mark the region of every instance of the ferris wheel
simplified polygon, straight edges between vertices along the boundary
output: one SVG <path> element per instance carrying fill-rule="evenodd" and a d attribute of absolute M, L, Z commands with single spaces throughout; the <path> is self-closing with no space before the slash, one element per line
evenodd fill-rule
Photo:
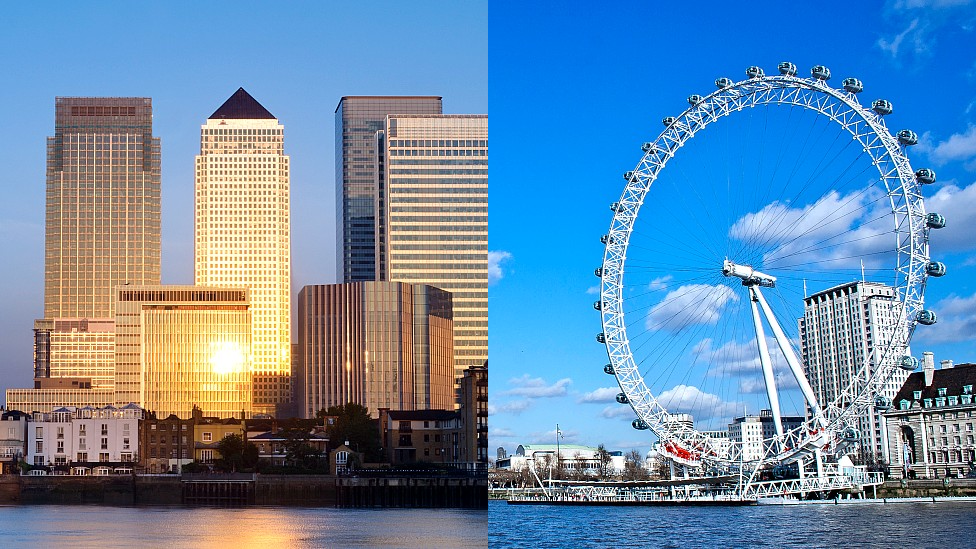
<path fill-rule="evenodd" d="M 820 452 L 843 456 L 862 437 L 876 434 L 860 432 L 858 418 L 869 409 L 881 412 L 891 407 L 890 382 L 918 367 L 907 346 L 916 326 L 934 324 L 937 315 L 923 307 L 926 279 L 945 274 L 945 265 L 929 258 L 929 232 L 946 224 L 942 215 L 926 212 L 921 189 L 937 180 L 932 169 L 913 170 L 905 153 L 919 139 L 913 130 L 888 131 L 885 119 L 894 112 L 891 102 L 880 98 L 863 107 L 857 97 L 865 87 L 857 78 L 846 78 L 839 90 L 829 85 L 830 69 L 814 66 L 809 77 L 798 76 L 794 64 L 785 61 L 768 77 L 760 67 L 749 67 L 742 82 L 720 77 L 712 94 L 688 96 L 685 111 L 662 119 L 664 129 L 657 138 L 642 145 L 639 164 L 624 174 L 625 186 L 619 200 L 611 204 L 612 222 L 600 241 L 605 245 L 603 264 L 594 273 L 601 279 L 599 309 L 603 328 L 596 340 L 605 344 L 610 362 L 603 368 L 621 387 L 616 400 L 634 410 L 633 428 L 652 431 L 660 440 L 659 451 L 679 465 L 724 470 L 801 462 Z M 732 441 L 719 435 L 734 416 L 767 415 L 764 427 Z M 841 307 L 864 307 L 857 315 L 840 314 Z M 835 366 L 814 372 L 811 364 L 828 362 Z"/>

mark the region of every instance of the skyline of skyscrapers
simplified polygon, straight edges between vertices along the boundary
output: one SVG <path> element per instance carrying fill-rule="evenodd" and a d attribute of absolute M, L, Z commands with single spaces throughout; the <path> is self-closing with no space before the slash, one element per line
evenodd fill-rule
<path fill-rule="evenodd" d="M 277 405 L 291 402 L 291 334 L 290 159 L 284 152 L 283 127 L 273 115 L 243 89 L 239 89 L 213 113 L 201 128 L 201 152 L 196 158 L 195 184 L 194 279 L 196 285 L 246 287 L 250 292 L 253 337 L 251 342 L 254 412 L 275 415 Z"/>
<path fill-rule="evenodd" d="M 382 198 L 378 193 L 378 180 L 382 175 L 382 149 L 377 135 L 385 129 L 386 116 L 392 114 L 442 114 L 442 100 L 441 96 L 345 96 L 340 99 L 335 112 L 335 145 L 336 171 L 335 178 L 337 283 L 379 280 L 374 263 L 378 236 L 384 233 L 383 228 L 377 225 L 376 209 L 383 209 Z"/>

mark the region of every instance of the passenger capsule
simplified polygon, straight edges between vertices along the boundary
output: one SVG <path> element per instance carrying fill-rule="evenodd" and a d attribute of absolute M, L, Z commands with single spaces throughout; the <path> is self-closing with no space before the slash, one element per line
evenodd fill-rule
<path fill-rule="evenodd" d="M 693 94 L 688 97 L 687 100 L 688 103 L 693 106 L 697 106 L 699 104 L 703 101 L 703 97 L 702 96 L 697 94 Z"/>
<path fill-rule="evenodd" d="M 879 115 L 890 115 L 893 111 L 893 107 L 890 101 L 883 99 L 877 99 L 872 104 L 872 109 Z"/>
<path fill-rule="evenodd" d="M 859 79 L 855 78 L 846 78 L 843 82 L 843 88 L 848 92 L 854 94 L 860 93 L 863 89 L 863 83 Z"/>
<path fill-rule="evenodd" d="M 616 395 L 616 401 L 621 404 L 628 404 L 629 400 L 627 396 L 622 392 Z"/>
<path fill-rule="evenodd" d="M 788 76 L 795 76 L 797 70 L 796 65 L 790 62 L 780 62 L 778 68 L 780 74 Z"/>
<path fill-rule="evenodd" d="M 650 429 L 648 425 L 643 419 L 639 418 L 633 421 L 632 424 L 633 428 L 639 430 L 645 430 Z"/>
<path fill-rule="evenodd" d="M 675 117 L 670 117 L 670 116 L 662 119 L 662 124 L 666 127 L 668 127 L 674 124 L 677 120 Z"/>
<path fill-rule="evenodd" d="M 932 170 L 928 168 L 923 168 L 916 171 L 915 174 L 916 179 L 919 183 L 926 184 L 933 184 L 936 180 L 936 173 Z"/>
<path fill-rule="evenodd" d="M 900 144 L 907 146 L 916 145 L 918 141 L 918 135 L 914 131 L 905 129 L 898 132 L 897 134 L 897 138 Z"/>
<path fill-rule="evenodd" d="M 935 312 L 928 310 L 924 310 L 919 313 L 917 318 L 918 322 L 924 325 L 934 325 L 937 321 L 937 316 Z"/>
<path fill-rule="evenodd" d="M 892 405 L 891 399 L 886 396 L 882 395 L 877 395 L 875 399 L 874 408 L 876 411 L 883 412 L 887 411 L 891 409 Z"/>
<path fill-rule="evenodd" d="M 608 243 L 612 244 L 615 240 L 610 236 L 605 234 L 601 236 L 600 241 L 603 244 L 608 244 Z"/>
<path fill-rule="evenodd" d="M 599 343 L 606 343 L 605 334 L 601 332 L 602 333 L 597 334 L 596 339 Z"/>
<path fill-rule="evenodd" d="M 908 371 L 913 371 L 917 368 L 918 364 L 917 358 L 913 356 L 906 355 L 903 356 L 898 364 L 901 369 Z"/>
<path fill-rule="evenodd" d="M 594 270 L 594 275 L 599 278 L 602 278 L 603 272 L 603 271 L 602 267 L 599 267 Z"/>
<path fill-rule="evenodd" d="M 620 210 L 620 206 L 619 202 L 612 202 L 610 206 L 611 211 L 615 212 L 615 213 L 619 211 Z"/>
<path fill-rule="evenodd" d="M 623 174 L 623 178 L 628 182 L 636 182 L 636 180 L 635 175 L 633 171 L 628 171 Z"/>
<path fill-rule="evenodd" d="M 935 277 L 940 277 L 945 275 L 946 271 L 946 266 L 943 262 L 931 261 L 926 264 L 926 271 L 927 275 Z"/>
<path fill-rule="evenodd" d="M 593 302 L 593 308 L 598 311 L 602 310 L 602 302 L 598 300 L 598 301 Z"/>
<path fill-rule="evenodd" d="M 821 65 L 816 65 L 811 69 L 811 73 L 812 77 L 818 80 L 823 81 L 829 80 L 831 76 L 830 70 L 825 66 Z"/>
<path fill-rule="evenodd" d="M 641 147 L 641 150 L 646 153 L 648 152 L 652 152 L 654 149 L 653 143 L 649 142 L 644 142 Z"/>
<path fill-rule="evenodd" d="M 926 224 L 928 228 L 937 229 L 944 228 L 946 224 L 946 220 L 941 214 L 935 213 L 930 213 L 926 215 Z"/>
<path fill-rule="evenodd" d="M 756 66 L 750 66 L 746 71 L 746 75 L 750 78 L 760 78 L 764 77 L 764 71 L 760 67 Z"/>
<path fill-rule="evenodd" d="M 722 89 L 728 88 L 728 87 L 732 86 L 733 82 L 729 78 L 723 77 L 715 80 L 715 84 L 717 88 Z"/>
<path fill-rule="evenodd" d="M 614 375 L 615 371 L 612 365 L 612 364 L 607 363 L 603 368 L 604 373 L 608 374 L 609 375 Z"/>
<path fill-rule="evenodd" d="M 842 439 L 849 442 L 853 442 L 859 440 L 860 434 L 858 430 L 852 427 L 847 427 L 842 431 L 841 436 Z"/>

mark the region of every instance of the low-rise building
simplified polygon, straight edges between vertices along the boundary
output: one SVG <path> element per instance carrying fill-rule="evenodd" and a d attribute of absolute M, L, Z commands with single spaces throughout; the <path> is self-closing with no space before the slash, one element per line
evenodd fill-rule
<path fill-rule="evenodd" d="M 741 445 L 742 461 L 754 461 L 762 458 L 769 449 L 776 434 L 774 419 L 771 409 L 760 410 L 760 415 L 750 415 L 734 418 L 728 427 L 728 438 L 733 443 Z M 781 416 L 781 425 L 784 433 L 797 428 L 803 424 L 804 420 L 803 416 Z"/>
<path fill-rule="evenodd" d="M 965 475 L 976 456 L 976 401 L 973 396 L 976 385 L 976 364 L 953 365 L 952 361 L 943 361 L 941 369 L 936 370 L 930 353 L 926 353 L 922 371 L 912 373 L 895 396 L 892 409 L 886 412 L 890 461 L 890 474 L 895 477 L 947 477 Z"/>
<path fill-rule="evenodd" d="M 182 419 L 173 414 L 161 419 L 157 419 L 156 414 L 149 412 L 139 425 L 140 446 L 139 465 L 147 473 L 181 473 L 183 466 L 193 461 L 193 447 L 194 419 Z"/>
<path fill-rule="evenodd" d="M 317 452 L 319 456 L 325 457 L 329 449 L 329 439 L 322 424 L 310 419 L 292 419 L 283 420 L 263 419 L 252 419 L 246 421 L 246 436 L 247 442 L 254 444 L 258 451 L 258 461 L 277 466 L 289 465 L 290 446 L 300 444 L 306 444 L 310 452 Z"/>
<path fill-rule="evenodd" d="M 380 424 L 382 445 L 386 452 L 387 460 L 393 464 L 423 462 L 458 465 L 472 461 L 462 454 L 464 443 L 464 431 L 459 413 L 445 410 L 417 410 L 403 411 L 380 409 Z"/>
<path fill-rule="evenodd" d="M 547 476 L 551 469 L 556 469 L 556 456 L 558 452 L 559 463 L 564 471 L 570 471 L 574 470 L 583 475 L 598 477 L 603 463 L 601 459 L 599 448 L 574 444 L 535 444 L 533 445 L 519 445 L 514 453 L 496 461 L 496 469 L 525 470 L 535 471 L 539 476 Z M 610 475 L 614 476 L 623 473 L 625 466 L 625 459 L 621 451 L 608 451 L 603 459 L 609 459 L 607 465 Z"/>
<path fill-rule="evenodd" d="M 464 430 L 465 447 L 463 452 L 466 460 L 475 461 L 487 465 L 488 457 L 488 376 L 487 361 L 481 366 L 473 366 L 464 371 L 463 375 L 459 380 L 458 397 L 459 411 Z"/>
<path fill-rule="evenodd" d="M 33 466 L 53 469 L 56 473 L 71 474 L 106 474 L 114 472 L 131 472 L 138 455 L 139 422 L 145 414 L 138 405 L 131 403 L 119 408 L 108 406 L 101 408 L 84 407 L 79 409 L 59 408 L 50 413 L 35 412 L 27 429 L 27 463 Z"/>
<path fill-rule="evenodd" d="M 194 409 L 193 414 L 194 423 L 193 456 L 195 460 L 207 464 L 211 464 L 222 457 L 219 450 L 219 442 L 228 435 L 238 435 L 245 439 L 245 426 L 242 420 L 234 418 L 203 417 L 200 409 Z"/>
<path fill-rule="evenodd" d="M 26 434 L 28 414 L 15 410 L 0 412 L 0 474 L 11 473 L 16 467 L 19 461 L 25 457 Z"/>

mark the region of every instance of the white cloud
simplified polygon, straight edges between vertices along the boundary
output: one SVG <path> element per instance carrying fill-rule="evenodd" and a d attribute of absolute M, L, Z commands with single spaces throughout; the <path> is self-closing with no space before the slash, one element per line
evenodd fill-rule
<path fill-rule="evenodd" d="M 679 385 L 671 389 L 663 392 L 657 397 L 658 402 L 671 413 L 685 413 L 692 414 L 697 422 L 703 421 L 714 418 L 725 418 L 730 417 L 742 408 L 740 404 L 725 402 L 716 395 L 703 392 L 695 386 Z"/>
<path fill-rule="evenodd" d="M 932 9 L 948 8 L 967 5 L 974 0 L 900 0 L 895 3 L 895 9 L 915 9 L 919 8 Z"/>
<path fill-rule="evenodd" d="M 533 444 L 556 444 L 556 430 L 554 429 L 543 432 L 536 432 L 529 435 L 529 441 Z M 560 444 L 565 443 L 578 443 L 579 439 L 579 431 L 560 429 L 561 436 L 559 440 Z"/>
<path fill-rule="evenodd" d="M 490 403 L 488 406 L 488 415 L 494 415 L 502 413 L 517 415 L 529 408 L 531 405 L 531 401 L 527 399 L 523 399 L 497 403 L 499 404 Z"/>
<path fill-rule="evenodd" d="M 881 37 L 877 42 L 878 47 L 887 52 L 893 57 L 897 57 L 903 41 L 907 38 L 911 41 L 917 54 L 924 50 L 924 44 L 920 42 L 921 36 L 921 32 L 915 32 L 919 24 L 919 19 L 915 18 L 910 23 L 908 27 L 903 31 L 890 40 Z"/>
<path fill-rule="evenodd" d="M 891 234 L 890 205 L 885 193 L 873 186 L 843 195 L 832 190 L 812 204 L 800 206 L 774 201 L 756 212 L 746 214 L 735 222 L 729 232 L 729 237 L 745 242 L 761 242 L 770 249 L 763 255 L 763 266 L 770 270 L 817 266 L 823 269 L 858 269 L 862 257 L 868 266 L 876 266 L 886 260 L 885 253 L 894 248 L 894 238 Z"/>
<path fill-rule="evenodd" d="M 506 251 L 488 251 L 488 273 L 489 285 L 494 284 L 501 280 L 504 276 L 504 272 L 501 265 L 508 260 L 512 259 L 512 255 Z"/>
<path fill-rule="evenodd" d="M 576 401 L 579 403 L 597 403 L 610 402 L 614 401 L 615 397 L 620 391 L 618 387 L 603 387 L 586 393 Z"/>
<path fill-rule="evenodd" d="M 970 125 L 964 133 L 955 133 L 945 140 L 933 145 L 929 133 L 924 136 L 928 138 L 920 143 L 921 147 L 920 151 L 926 153 L 931 161 L 939 166 L 951 161 L 964 161 L 976 157 L 976 126 Z"/>
<path fill-rule="evenodd" d="M 739 298 L 732 289 L 724 285 L 691 284 L 681 286 L 667 293 L 663 300 L 650 310 L 646 319 L 646 328 L 656 330 L 661 329 L 673 332 L 679 331 L 687 326 L 703 324 L 714 324 L 719 318 L 727 303 L 737 301 Z"/>
<path fill-rule="evenodd" d="M 607 406 L 602 410 L 600 415 L 604 418 L 613 419 L 625 417 L 632 420 L 636 417 L 635 413 L 631 407 L 627 405 L 618 404 L 614 406 Z"/>
<path fill-rule="evenodd" d="M 601 290 L 600 286 L 590 286 L 586 291 L 587 294 L 592 295 L 599 295 Z"/>
<path fill-rule="evenodd" d="M 667 289 L 669 282 L 673 279 L 673 275 L 668 275 L 656 278 L 650 282 L 649 287 L 650 290 L 654 291 Z"/>
<path fill-rule="evenodd" d="M 563 378 L 549 385 L 543 378 L 531 378 L 527 373 L 522 376 L 510 379 L 509 384 L 515 387 L 499 394 L 503 395 L 509 395 L 522 396 L 528 398 L 546 398 L 566 396 L 568 393 L 568 387 L 573 381 L 569 378 Z"/>
<path fill-rule="evenodd" d="M 761 372 L 758 347 L 755 337 L 746 342 L 728 341 L 716 348 L 712 348 L 713 340 L 709 338 L 703 339 L 691 350 L 697 361 L 708 364 L 708 373 L 712 376 L 734 376 Z M 766 336 L 767 346 L 774 371 L 788 371 L 788 365 L 774 337 Z"/>
<path fill-rule="evenodd" d="M 976 182 L 964 188 L 960 188 L 952 184 L 943 184 L 933 196 L 925 200 L 926 211 L 940 213 L 946 218 L 946 227 L 930 232 L 930 243 L 934 257 L 942 253 L 971 250 L 976 249 L 976 242 L 971 233 L 976 224 Z"/>
<path fill-rule="evenodd" d="M 760 376 L 743 377 L 739 381 L 739 392 L 743 394 L 766 394 L 766 386 L 764 378 Z M 774 375 L 777 391 L 780 392 L 787 389 L 793 389 L 799 387 L 795 377 L 791 373 L 783 371 L 774 371 Z"/>
<path fill-rule="evenodd" d="M 915 339 L 927 343 L 945 343 L 971 341 L 976 330 L 976 293 L 967 297 L 953 295 L 941 300 L 930 307 L 938 316 L 938 323 L 932 326 L 919 326 L 915 333 Z"/>
<path fill-rule="evenodd" d="M 505 428 L 493 428 L 489 430 L 489 438 L 514 438 L 518 436 L 515 432 L 509 429 Z"/>

